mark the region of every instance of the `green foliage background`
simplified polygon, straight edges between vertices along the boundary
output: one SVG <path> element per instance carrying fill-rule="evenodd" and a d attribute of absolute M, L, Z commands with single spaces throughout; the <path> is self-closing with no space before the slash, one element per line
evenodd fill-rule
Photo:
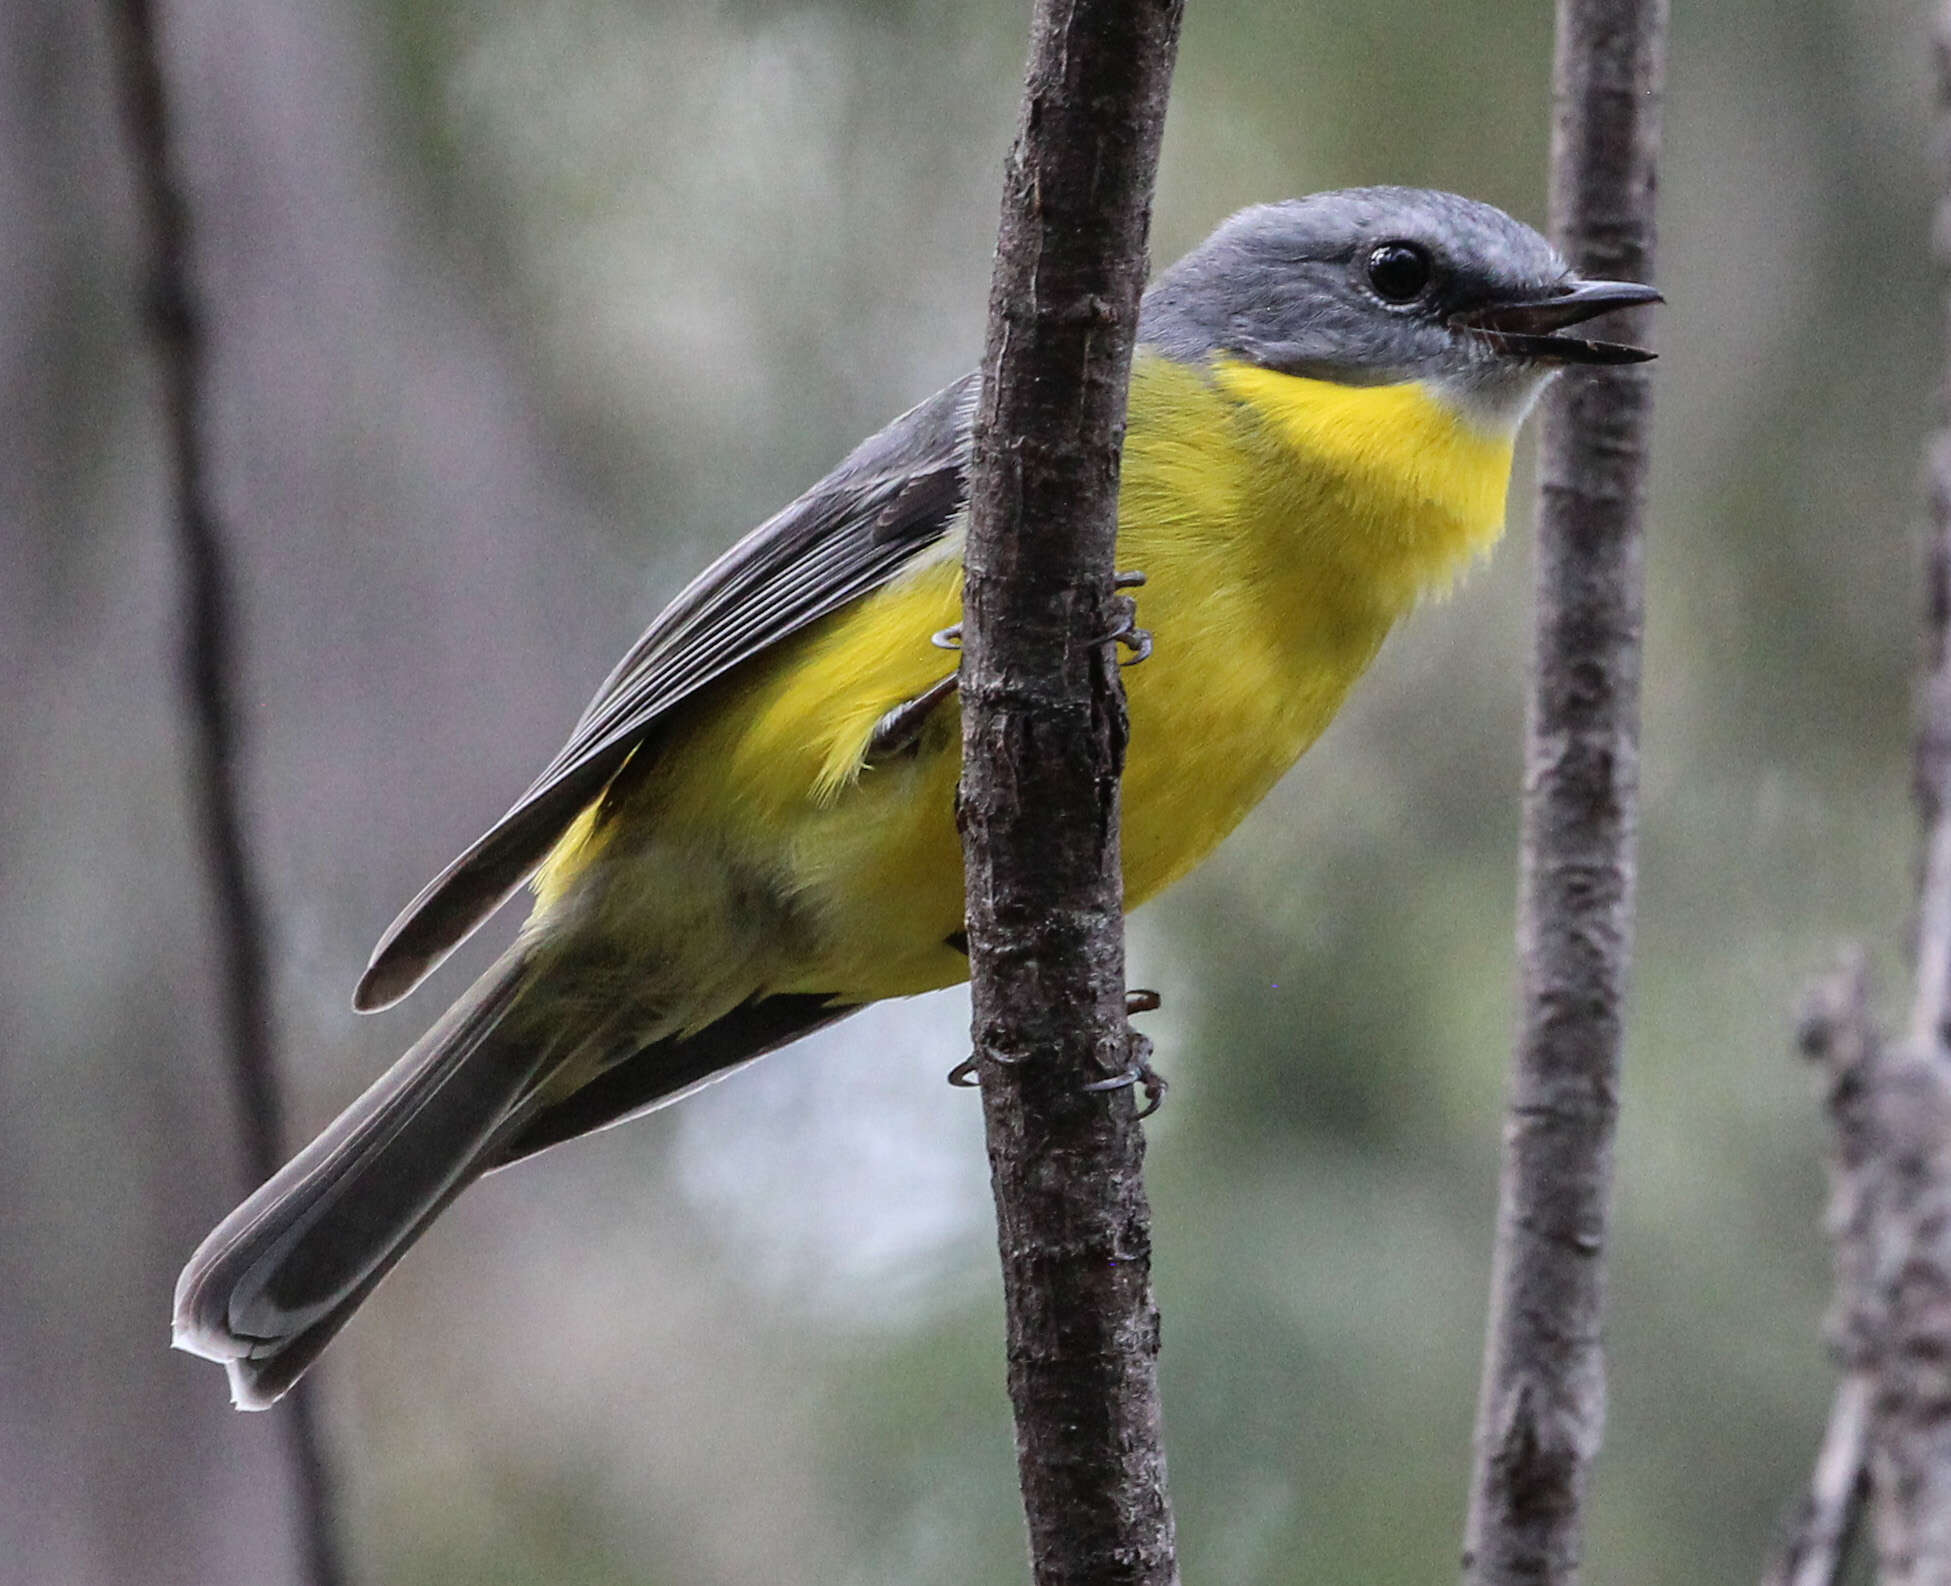
<path fill-rule="evenodd" d="M 1887 987 L 1900 986 L 1913 835 L 1905 766 L 1919 465 L 1943 353 L 1929 242 L 1935 175 L 1922 9 L 1880 0 L 1677 7 L 1663 175 L 1656 474 L 1649 555 L 1640 944 L 1618 1172 L 1609 1443 L 1597 1474 L 1585 1580 L 1596 1586 L 1754 1578 L 1777 1516 L 1805 1476 L 1828 1399 L 1820 1125 L 1790 1040 L 1799 989 L 1844 937 L 1868 941 Z M 761 0 L 368 0 L 356 19 L 376 154 L 417 269 L 492 325 L 512 389 L 575 508 L 522 554 L 570 621 L 482 610 L 466 649 L 432 659 L 454 745 L 492 736 L 493 773 L 452 798 L 434 745 L 382 778 L 263 773 L 253 799 L 280 938 L 280 989 L 301 1124 L 318 1125 L 419 1028 L 424 1008 L 355 1026 L 341 1002 L 377 926 L 547 755 L 610 658 L 687 575 L 886 419 L 974 362 L 1027 15 L 983 0 L 790 4 Z M 378 1296 L 320 1373 L 357 1561 L 373 1582 L 955 1584 L 1023 1577 L 977 1107 L 944 1085 L 966 1008 L 952 996 L 861 1020 L 669 1111 L 474 1190 Z M 1186 1579 L 1210 1586 L 1445 1579 L 1459 1547 L 1511 1004 L 1511 932 L 1530 494 L 1521 479 L 1498 557 L 1403 629 L 1323 743 L 1201 873 L 1134 920 L 1132 976 L 1167 999 L 1151 1026 L 1174 1091 L 1151 1133 L 1168 1438 Z M 1239 204 L 1380 180 L 1457 188 L 1542 224 L 1551 17 L 1544 6 L 1238 2 L 1190 6 L 1156 210 L 1155 257 L 1173 258 Z M 312 440 L 356 470 L 387 451 L 391 411 L 377 395 Z M 412 613 L 379 596 L 331 616 L 350 665 L 364 642 L 413 647 Z M 459 570 L 476 550 L 405 514 L 358 532 Z M 348 845 L 304 835 L 327 804 L 406 847 L 346 874 Z M 308 696 L 247 676 L 247 730 L 274 743 Z M 79 1030 L 114 977 L 61 992 Z M 188 1237 L 235 1185 L 210 1185 L 180 1223 Z M 542 704 L 503 714 L 511 678 Z"/>

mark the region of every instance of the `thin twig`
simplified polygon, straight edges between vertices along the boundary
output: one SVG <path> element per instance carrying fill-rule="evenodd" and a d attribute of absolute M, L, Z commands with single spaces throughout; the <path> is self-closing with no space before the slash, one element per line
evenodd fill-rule
<path fill-rule="evenodd" d="M 1835 1586 L 1848 1559 L 1858 1523 L 1866 1480 L 1864 1457 L 1874 1380 L 1865 1372 L 1852 1372 L 1844 1379 L 1835 1398 L 1806 1499 L 1777 1565 L 1764 1579 L 1763 1586 Z"/>
<path fill-rule="evenodd" d="M 1008 1372 L 1034 1575 L 1042 1586 L 1167 1586 L 1178 1579 L 1157 1399 L 1158 1320 L 1149 1278 L 1149 1212 L 1142 1186 L 1143 1140 L 1130 1088 L 1091 1092 L 1084 1087 L 1126 1070 L 1135 1052 L 1125 1005 L 1118 797 L 1127 719 L 1111 646 L 1119 436 L 1144 274 L 1151 194 L 1180 16 L 1180 0 L 1038 0 L 1022 118 L 1007 172 L 974 455 L 963 634 L 964 769 L 960 811 L 966 852 L 974 1036 L 997 1206 L 1008 1328 Z"/>
<path fill-rule="evenodd" d="M 191 273 L 192 241 L 188 206 L 174 166 L 172 127 L 155 12 L 149 0 L 115 0 L 121 97 L 150 253 L 145 291 L 146 324 L 156 344 L 184 585 L 183 684 L 190 721 L 193 800 L 210 872 L 223 988 L 224 1028 L 245 1136 L 247 1166 L 253 1181 L 270 1177 L 282 1161 L 282 1107 L 272 1042 L 264 951 L 265 923 L 242 836 L 233 679 L 236 673 L 229 576 L 221 531 L 211 498 L 202 437 L 208 364 L 203 320 Z M 309 1396 L 292 1395 L 288 1422 L 295 1481 L 302 1505 L 308 1581 L 314 1586 L 337 1586 L 343 1578 L 332 1522 L 329 1487 Z"/>
<path fill-rule="evenodd" d="M 1822 1065 L 1826 1109 L 1831 1125 L 1829 1226 L 1833 1243 L 1837 1298 L 1828 1333 L 1845 1370 L 1807 1489 L 1787 1522 L 1781 1546 L 1763 1577 L 1763 1586 L 1835 1586 L 1847 1562 L 1865 1498 L 1869 1428 L 1876 1384 L 1875 1359 L 1887 1322 L 1885 1250 L 1878 1232 L 1889 1201 L 1882 1176 L 1889 1151 L 1878 1127 L 1883 1041 L 1870 1012 L 1866 965 L 1860 952 L 1849 952 L 1834 973 L 1816 987 L 1801 1020 L 1798 1045 L 1806 1056 Z"/>
<path fill-rule="evenodd" d="M 1951 1389 L 1945 1362 L 1951 1359 L 1951 1069 L 1940 1050 L 1884 1040 L 1871 1015 L 1862 955 L 1854 952 L 1818 991 L 1802 1028 L 1802 1049 L 1824 1067 L 1826 1109 L 1831 1123 L 1829 1228 L 1834 1252 L 1837 1297 L 1827 1330 L 1844 1375 L 1808 1496 L 1769 1579 L 1828 1586 L 1840 1576 L 1864 1500 L 1871 1507 L 1882 1586 L 1936 1586 L 1951 1579 Z"/>
<path fill-rule="evenodd" d="M 1930 527 L 1925 562 L 1924 640 L 1914 726 L 1914 790 L 1924 828 L 1915 965 L 1916 979 L 1910 1031 L 1910 1042 L 1922 1050 L 1945 1045 L 1947 1011 L 1951 1011 L 1951 411 L 1946 412 L 1946 423 L 1935 436 L 1926 454 Z M 1932 34 L 1941 135 L 1951 139 L 1951 3 L 1939 6 Z M 1933 244 L 1940 269 L 1951 273 L 1951 149 L 1946 150 Z M 1939 401 L 1951 410 L 1951 318 L 1947 315 L 1947 369 Z"/>
<path fill-rule="evenodd" d="M 1634 895 L 1642 568 L 1640 523 L 1651 407 L 1649 379 L 1635 367 L 1572 373 L 1547 397 L 1540 465 L 1535 654 L 1527 734 L 1520 907 L 1521 1015 L 1510 1084 L 1492 1296 L 1463 1572 L 1472 1586 L 1568 1582 L 1577 1573 L 1584 1488 L 1603 1425 L 1603 1263 Z M 1554 81 L 1553 240 L 1588 275 L 1650 282 L 1666 11 L 1664 0 L 1560 0 Z"/>

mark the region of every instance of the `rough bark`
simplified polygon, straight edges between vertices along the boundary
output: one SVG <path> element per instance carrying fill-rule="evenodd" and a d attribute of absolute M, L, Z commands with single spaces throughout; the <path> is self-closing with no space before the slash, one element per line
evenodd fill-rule
<path fill-rule="evenodd" d="M 1864 1498 L 1870 1498 L 1882 1586 L 1914 1586 L 1951 1580 L 1951 1335 L 1951 1068 L 1940 1045 L 1887 1040 L 1873 1019 L 1861 953 L 1852 953 L 1816 995 L 1802 1023 L 1801 1046 L 1821 1066 L 1831 1131 L 1829 1227 L 1834 1249 L 1836 1300 L 1829 1324 L 1830 1341 L 1844 1372 L 1809 1492 L 1797 1509 L 1781 1551 L 1764 1578 L 1771 1586 L 1827 1586 L 1841 1578 Z M 1919 1002 L 1931 995 L 1920 973 Z"/>
<path fill-rule="evenodd" d="M 114 10 L 121 96 L 148 256 L 143 284 L 145 321 L 155 345 L 182 581 L 182 686 L 191 743 L 192 799 L 203 842 L 219 931 L 225 1038 L 246 1135 L 247 1163 L 253 1182 L 268 1178 L 283 1160 L 283 1109 L 273 1047 L 264 949 L 266 923 L 244 842 L 237 773 L 236 660 L 229 571 L 211 490 L 203 438 L 209 393 L 207 343 L 193 272 L 192 227 L 173 147 L 170 107 L 154 8 L 149 0 L 118 0 Z M 309 1578 L 314 1586 L 336 1586 L 343 1578 L 333 1524 L 328 1481 L 309 1392 L 298 1392 L 285 1412 L 294 1478 L 305 1513 Z"/>
<path fill-rule="evenodd" d="M 1006 1298 L 1008 1374 L 1034 1573 L 1038 1583 L 1173 1583 L 1177 1576 L 1155 1381 L 1160 1328 L 1149 1275 L 1149 1216 L 1141 1179 L 1143 1139 L 1131 1088 L 1085 1089 L 1127 1072 L 1142 1050 L 1126 1021 L 1117 802 L 1127 725 L 1114 640 L 1123 607 L 1112 586 L 1119 452 L 1160 134 L 1180 18 L 1179 0 L 1039 0 L 1019 135 L 1008 161 L 974 459 L 963 642 L 964 769 L 960 808 L 967 866 L 975 1067 L 982 1086 Z"/>
<path fill-rule="evenodd" d="M 1823 1065 L 1831 1137 L 1829 1230 L 1834 1251 L 1837 1296 L 1827 1331 L 1843 1375 L 1811 1483 L 1765 1580 L 1769 1586 L 1830 1586 L 1842 1576 L 1860 1509 L 1868 1500 L 1881 1586 L 1938 1586 L 1951 1576 L 1951 1223 L 1951 422 L 1934 437 L 1927 459 L 1930 521 L 1924 561 L 1924 628 L 1915 705 L 1913 776 L 1922 829 L 1915 939 L 1915 976 L 1906 1036 L 1888 1041 L 1873 1019 L 1859 953 L 1821 990 L 1803 1028 L 1803 1049 Z M 1940 5 L 1933 32 L 1941 123 L 1951 129 L 1951 5 Z M 1940 264 L 1951 270 L 1951 159 L 1945 161 L 1935 240 Z M 1951 408 L 1951 340 L 1949 335 L 1943 402 Z"/>
<path fill-rule="evenodd" d="M 1639 367 L 1569 372 L 1546 398 L 1541 449 L 1534 650 L 1526 741 L 1519 916 L 1520 1014 L 1508 1098 L 1491 1304 L 1463 1569 L 1473 1586 L 1569 1582 L 1577 1576 L 1586 1475 L 1603 1431 L 1604 1253 L 1634 895 L 1642 579 L 1641 518 L 1651 412 L 1650 379 Z M 1559 0 L 1551 191 L 1552 240 L 1589 276 L 1651 282 L 1666 8 L 1663 0 Z"/>

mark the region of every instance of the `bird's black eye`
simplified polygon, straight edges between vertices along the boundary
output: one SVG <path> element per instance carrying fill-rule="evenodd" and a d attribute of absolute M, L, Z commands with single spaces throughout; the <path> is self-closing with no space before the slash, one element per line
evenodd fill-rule
<path fill-rule="evenodd" d="M 1387 302 L 1407 303 L 1418 297 L 1428 285 L 1432 274 L 1432 265 L 1428 252 L 1413 243 L 1393 241 L 1377 245 L 1367 257 L 1367 273 L 1369 282 L 1375 292 Z"/>

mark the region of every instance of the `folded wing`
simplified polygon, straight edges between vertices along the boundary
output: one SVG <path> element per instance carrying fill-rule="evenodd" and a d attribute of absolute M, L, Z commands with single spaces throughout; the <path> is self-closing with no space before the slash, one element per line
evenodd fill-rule
<path fill-rule="evenodd" d="M 408 992 L 525 881 L 580 812 L 596 799 L 634 752 L 653 752 L 656 724 L 673 706 L 778 642 L 880 585 L 947 532 L 963 504 L 977 377 L 972 374 L 951 385 L 862 443 L 833 473 L 733 546 L 679 594 L 654 621 L 604 682 L 562 750 L 501 819 L 429 884 L 386 929 L 354 994 L 361 1010 L 383 1008 Z"/>

